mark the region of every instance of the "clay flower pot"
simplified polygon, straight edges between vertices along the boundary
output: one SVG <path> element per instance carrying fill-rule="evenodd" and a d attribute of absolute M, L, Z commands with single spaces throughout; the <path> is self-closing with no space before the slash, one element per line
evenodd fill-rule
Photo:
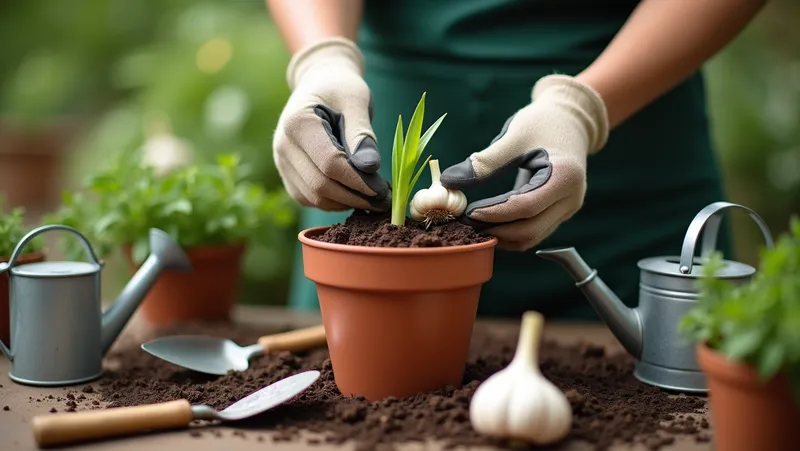
<path fill-rule="evenodd" d="M 705 345 L 701 344 L 696 347 L 699 365 L 707 375 L 712 418 L 714 423 L 715 447 L 716 451 L 742 451 L 765 450 L 783 451 L 800 450 L 800 406 L 791 391 L 787 376 L 782 373 L 767 383 L 761 383 L 754 368 L 743 363 L 733 362 Z"/>
<path fill-rule="evenodd" d="M 185 250 L 192 267 L 191 271 L 185 273 L 177 272 L 164 272 L 141 304 L 141 313 L 149 324 L 157 326 L 165 326 L 192 320 L 228 321 L 237 299 L 240 276 L 241 259 L 246 247 L 243 243 L 231 245 L 215 245 L 195 247 Z M 125 250 L 131 269 L 131 274 L 135 273 L 139 265 L 133 264 L 130 247 Z"/>
<path fill-rule="evenodd" d="M 38 216 L 53 208 L 58 204 L 65 153 L 79 125 L 75 118 L 64 118 L 58 119 L 42 127 L 31 130 L 20 127 L 13 123 L 13 118 L 2 116 L 0 120 L 0 192 L 5 194 L 8 206 L 25 206 L 31 217 Z"/>
<path fill-rule="evenodd" d="M 11 346 L 10 339 L 10 311 L 9 288 L 9 281 L 8 274 L 5 272 L 0 275 L 0 339 L 9 347 Z M 17 260 L 16 265 L 40 262 L 45 261 L 45 256 L 43 252 L 34 252 L 22 255 Z M 0 257 L 0 262 L 9 262 L 10 255 L 5 257 Z"/>
<path fill-rule="evenodd" d="M 496 239 L 472 245 L 421 248 L 394 248 L 345 245 L 321 242 L 311 238 L 325 233 L 329 226 L 305 229 L 299 234 L 305 275 L 316 284 L 336 385 L 343 395 L 360 395 L 372 401 L 391 396 L 402 397 L 433 390 L 449 385 L 461 385 L 482 285 L 492 277 Z"/>

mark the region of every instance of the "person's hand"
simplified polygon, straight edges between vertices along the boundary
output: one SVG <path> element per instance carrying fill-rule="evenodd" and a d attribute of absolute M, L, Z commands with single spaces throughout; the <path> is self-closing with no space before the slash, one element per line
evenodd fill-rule
<path fill-rule="evenodd" d="M 371 92 L 362 77 L 363 57 L 355 43 L 343 38 L 329 38 L 306 47 L 293 56 L 287 70 L 287 77 L 292 93 L 279 119 L 273 142 L 273 153 L 276 166 L 288 193 L 300 204 L 330 211 L 339 211 L 355 208 L 378 211 L 390 210 L 391 194 L 389 183 L 378 174 L 381 161 L 377 148 L 377 140 L 371 126 Z"/>
<path fill-rule="evenodd" d="M 519 168 L 520 175 L 513 190 L 497 196 L 470 202 L 461 220 L 499 239 L 498 247 L 511 250 L 527 250 L 540 242 L 581 208 L 586 190 L 586 173 L 587 155 L 597 152 L 605 145 L 609 131 L 606 108 L 600 96 L 590 88 L 574 78 L 566 75 L 550 75 L 538 80 L 532 91 L 532 102 L 509 118 L 500 133 L 485 150 L 472 154 L 464 161 L 448 168 L 441 175 L 441 184 L 450 189 L 464 189 L 486 181 L 508 168 Z"/>

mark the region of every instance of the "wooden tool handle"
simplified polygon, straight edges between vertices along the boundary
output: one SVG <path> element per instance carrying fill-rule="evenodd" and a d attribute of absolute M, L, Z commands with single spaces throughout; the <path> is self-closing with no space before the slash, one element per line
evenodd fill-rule
<path fill-rule="evenodd" d="M 323 324 L 317 326 L 309 327 L 272 335 L 263 336 L 258 339 L 258 343 L 267 351 L 300 351 L 324 345 L 326 344 L 326 337 Z"/>
<path fill-rule="evenodd" d="M 36 416 L 32 420 L 32 427 L 36 443 L 40 446 L 57 445 L 93 439 L 124 435 L 136 432 L 143 432 L 149 430 L 187 427 L 192 420 L 193 416 L 190 403 L 186 400 L 178 400 L 162 403 L 130 407 L 125 407 L 69 413 Z"/>

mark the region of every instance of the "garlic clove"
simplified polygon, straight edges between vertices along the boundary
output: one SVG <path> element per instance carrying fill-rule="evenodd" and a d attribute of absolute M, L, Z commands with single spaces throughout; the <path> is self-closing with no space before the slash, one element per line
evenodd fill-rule
<path fill-rule="evenodd" d="M 572 428 L 572 409 L 565 395 L 541 373 L 538 364 L 538 350 L 541 337 L 542 316 L 538 312 L 528 311 L 524 315 L 516 353 L 511 363 L 505 368 L 491 376 L 479 386 L 473 395 L 470 405 L 470 419 L 474 429 L 481 434 L 503 438 L 509 438 L 537 444 L 551 444 L 564 438 Z"/>

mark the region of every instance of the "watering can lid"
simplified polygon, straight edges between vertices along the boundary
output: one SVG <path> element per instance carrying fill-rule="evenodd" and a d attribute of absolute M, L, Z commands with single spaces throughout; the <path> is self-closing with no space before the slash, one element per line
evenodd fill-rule
<path fill-rule="evenodd" d="M 690 273 L 683 274 L 680 270 L 680 258 L 677 256 L 662 256 L 656 257 L 646 258 L 639 261 L 638 266 L 642 270 L 665 276 L 685 278 L 701 278 L 703 271 L 703 259 L 695 258 L 692 260 L 693 265 Z M 751 266 L 737 261 L 723 260 L 724 266 L 714 275 L 718 278 L 723 279 L 732 279 L 749 278 L 757 271 Z"/>
<path fill-rule="evenodd" d="M 70 261 L 47 261 L 21 265 L 14 267 L 10 270 L 13 275 L 32 277 L 51 278 L 89 275 L 97 272 L 101 269 L 100 265 L 94 263 Z"/>

